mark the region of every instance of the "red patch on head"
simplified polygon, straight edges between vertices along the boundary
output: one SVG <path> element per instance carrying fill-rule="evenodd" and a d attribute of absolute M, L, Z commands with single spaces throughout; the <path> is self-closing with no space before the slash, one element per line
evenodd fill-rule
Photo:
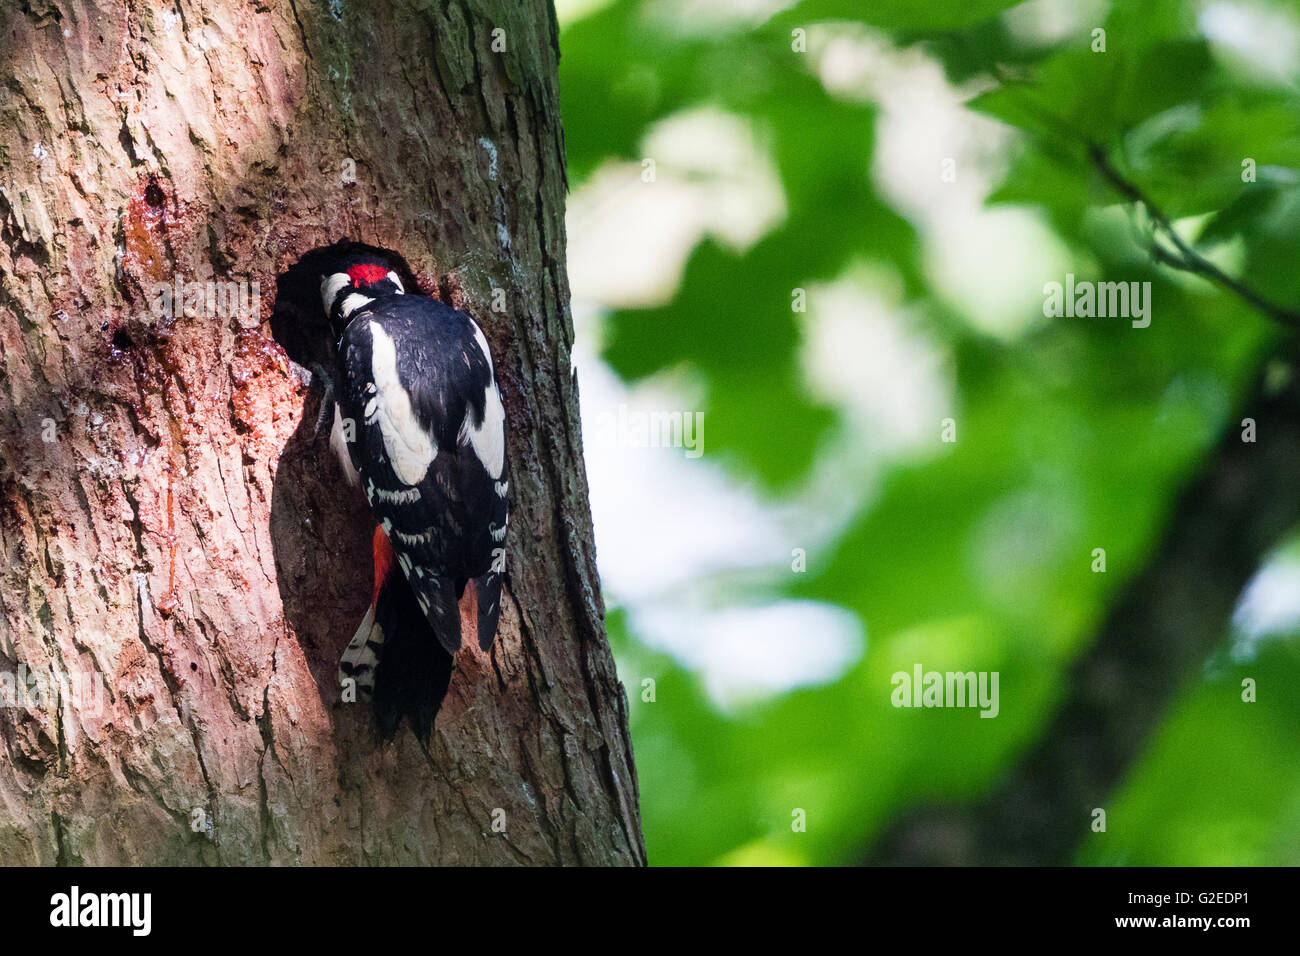
<path fill-rule="evenodd" d="M 387 277 L 388 271 L 384 266 L 372 263 L 365 263 L 348 267 L 347 274 L 355 286 L 364 286 L 382 281 Z"/>

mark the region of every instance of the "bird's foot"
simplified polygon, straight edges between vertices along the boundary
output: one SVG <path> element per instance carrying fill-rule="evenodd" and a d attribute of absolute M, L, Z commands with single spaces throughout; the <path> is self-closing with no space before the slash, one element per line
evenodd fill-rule
<path fill-rule="evenodd" d="M 310 367 L 313 383 L 319 382 L 322 390 L 322 395 L 314 432 L 317 438 L 328 433 L 332 426 L 335 405 L 333 377 L 325 366 L 319 363 L 313 363 Z"/>

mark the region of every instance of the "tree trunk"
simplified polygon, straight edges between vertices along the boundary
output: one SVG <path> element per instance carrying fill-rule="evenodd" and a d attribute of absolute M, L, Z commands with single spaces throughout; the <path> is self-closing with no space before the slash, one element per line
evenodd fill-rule
<path fill-rule="evenodd" d="M 546 0 L 27 0 L 0 17 L 0 550 L 0 692 L 0 863 L 120 864 L 644 863 L 625 699 L 605 638 L 583 464 L 564 251 L 564 157 L 558 109 L 556 22 Z M 272 312 L 281 278 L 304 253 L 345 236 L 404 254 L 423 288 L 474 313 L 492 344 L 507 410 L 512 508 L 502 624 L 492 652 L 463 649 L 426 758 L 405 727 L 391 745 L 378 744 L 368 707 L 338 702 L 337 660 L 369 601 L 371 518 L 314 429 L 319 400 L 293 349 L 320 346 L 299 310 Z M 184 283 L 257 282 L 260 299 L 241 315 L 209 297 L 195 305 Z M 160 287 L 183 291 L 167 316 Z"/>

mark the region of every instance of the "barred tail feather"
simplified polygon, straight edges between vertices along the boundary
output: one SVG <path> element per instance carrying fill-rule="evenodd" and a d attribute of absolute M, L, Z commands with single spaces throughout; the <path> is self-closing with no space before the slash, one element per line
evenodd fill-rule
<path fill-rule="evenodd" d="M 384 630 L 375 623 L 375 608 L 372 604 L 339 661 L 338 677 L 341 687 L 348 678 L 355 681 L 357 689 L 368 695 L 373 693 L 377 669 L 385 640 Z"/>

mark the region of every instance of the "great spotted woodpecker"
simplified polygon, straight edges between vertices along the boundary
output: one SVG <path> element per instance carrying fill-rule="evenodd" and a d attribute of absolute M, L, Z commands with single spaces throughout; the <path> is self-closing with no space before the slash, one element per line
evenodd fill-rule
<path fill-rule="evenodd" d="M 381 736 L 391 739 L 404 715 L 425 746 L 450 681 L 454 655 L 461 645 L 461 598 L 468 627 L 484 651 L 491 647 L 500 613 L 507 524 L 507 484 L 504 412 L 488 342 L 470 315 L 426 296 L 407 292 L 396 272 L 377 255 L 348 251 L 322 268 L 320 293 L 337 346 L 329 398 L 335 404 L 331 442 L 350 481 L 362 489 L 378 524 L 373 534 L 374 578 L 371 606 L 341 657 L 339 682 L 371 697 Z"/>

